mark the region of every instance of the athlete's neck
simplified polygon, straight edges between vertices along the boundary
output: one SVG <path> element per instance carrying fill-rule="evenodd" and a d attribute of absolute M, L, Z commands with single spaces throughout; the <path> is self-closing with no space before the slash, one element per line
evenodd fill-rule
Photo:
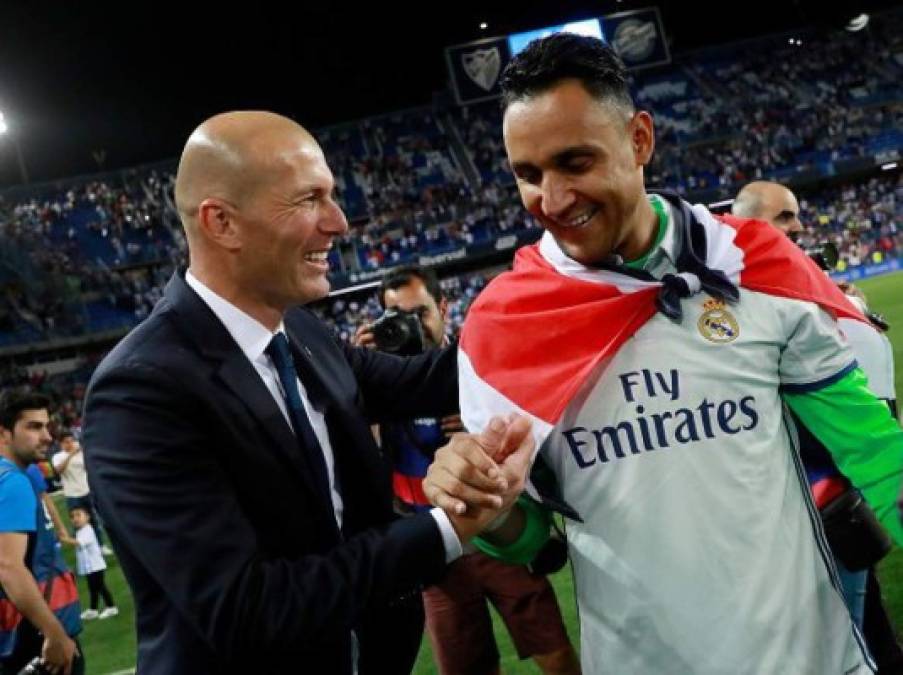
<path fill-rule="evenodd" d="M 626 262 L 636 261 L 643 258 L 649 254 L 659 239 L 659 217 L 647 199 L 643 199 L 638 206 L 635 220 L 636 224 L 627 239 L 617 252 Z"/>

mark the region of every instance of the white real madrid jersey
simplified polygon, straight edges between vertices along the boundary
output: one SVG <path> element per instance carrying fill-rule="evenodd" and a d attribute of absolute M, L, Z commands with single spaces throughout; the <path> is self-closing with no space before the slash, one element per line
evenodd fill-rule
<path fill-rule="evenodd" d="M 780 388 L 818 388 L 853 368 L 854 359 L 832 319 L 814 304 L 741 289 L 739 302 L 729 307 L 703 294 L 682 300 L 683 318 L 679 324 L 657 313 L 588 382 L 541 449 L 556 474 L 565 499 L 582 515 L 583 524 L 568 522 L 568 537 L 580 614 L 583 669 L 586 673 L 697 675 L 846 675 L 872 672 L 834 577 L 833 566 L 796 452 L 795 436 L 784 417 Z M 656 275 L 669 265 L 667 255 L 651 256 L 647 265 Z M 674 246 L 670 231 L 661 246 Z"/>

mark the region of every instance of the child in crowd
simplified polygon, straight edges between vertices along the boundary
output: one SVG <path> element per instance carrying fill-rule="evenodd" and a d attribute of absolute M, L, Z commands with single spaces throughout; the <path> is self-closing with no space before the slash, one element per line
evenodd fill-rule
<path fill-rule="evenodd" d="M 90 522 L 90 516 L 87 510 L 83 508 L 77 507 L 71 510 L 70 516 L 76 531 L 76 570 L 79 575 L 86 577 L 90 593 L 90 607 L 81 614 L 83 620 L 104 619 L 118 615 L 118 610 L 112 597 L 104 582 L 104 572 L 106 565 L 94 530 Z M 102 595 L 105 607 L 102 611 L 98 612 L 100 596 Z"/>

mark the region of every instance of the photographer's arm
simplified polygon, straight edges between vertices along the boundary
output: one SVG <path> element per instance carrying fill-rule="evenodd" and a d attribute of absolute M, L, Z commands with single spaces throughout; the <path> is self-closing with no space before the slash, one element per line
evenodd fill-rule
<path fill-rule="evenodd" d="M 62 475 L 67 469 L 69 464 L 76 454 L 82 450 L 79 448 L 71 453 L 64 450 L 61 450 L 53 456 L 51 461 L 54 468 L 59 475 Z"/>

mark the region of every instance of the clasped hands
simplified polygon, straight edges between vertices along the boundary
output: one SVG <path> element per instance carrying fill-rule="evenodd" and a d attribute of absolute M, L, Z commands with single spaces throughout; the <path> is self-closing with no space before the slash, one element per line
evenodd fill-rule
<path fill-rule="evenodd" d="M 449 443 L 438 450 L 423 482 L 423 491 L 432 504 L 445 510 L 462 543 L 490 528 L 494 529 L 510 510 L 523 489 L 534 456 L 535 442 L 531 433 L 531 422 L 524 416 L 512 415 L 506 418 L 493 417 L 481 434 L 460 433 L 452 436 Z"/>

